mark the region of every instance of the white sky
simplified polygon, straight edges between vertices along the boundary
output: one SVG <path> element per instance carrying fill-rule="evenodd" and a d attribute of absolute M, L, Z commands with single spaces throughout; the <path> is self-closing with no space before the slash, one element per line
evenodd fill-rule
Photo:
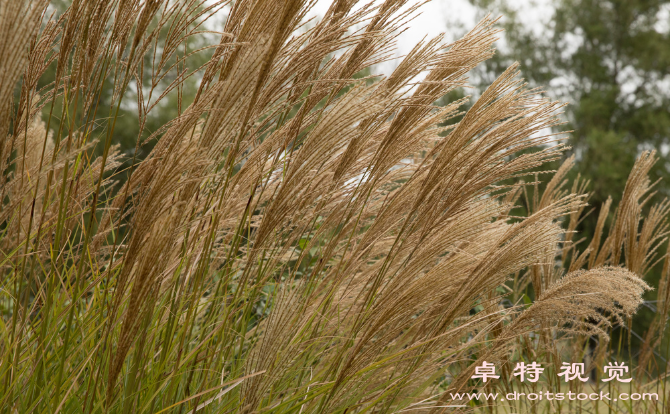
<path fill-rule="evenodd" d="M 398 39 L 396 54 L 399 57 L 409 52 L 414 45 L 425 37 L 431 38 L 445 32 L 445 41 L 453 41 L 472 28 L 483 15 L 481 11 L 479 12 L 466 0 L 431 0 L 419 9 L 420 14 L 410 22 L 407 30 Z M 551 15 L 551 0 L 508 0 L 516 9 L 520 10 L 519 17 L 522 22 L 535 27 L 540 28 L 539 22 L 548 20 Z M 333 0 L 318 0 L 311 14 L 315 16 L 322 16 Z M 389 73 L 395 66 L 395 62 L 390 62 L 378 68 L 382 73 Z M 421 2 L 419 0 L 409 0 L 407 5 L 414 5 Z M 502 43 L 498 47 L 505 47 Z M 376 0 L 377 4 L 382 0 Z M 360 3 L 365 4 L 365 0 Z"/>
<path fill-rule="evenodd" d="M 400 57 L 405 54 L 424 37 L 431 38 L 443 33 L 447 42 L 455 40 L 474 26 L 480 18 L 484 17 L 485 12 L 476 10 L 468 0 L 428 0 L 419 10 L 418 16 L 410 22 L 406 30 L 397 40 L 396 56 Z M 554 0 L 501 0 L 519 10 L 519 20 L 530 26 L 539 30 L 543 26 L 538 23 L 550 19 L 552 9 L 551 4 Z M 333 0 L 317 0 L 316 4 L 307 18 L 321 18 Z M 386 74 L 390 73 L 397 63 L 393 62 L 388 62 L 377 69 Z M 211 20 L 213 27 L 223 23 L 224 15 L 219 18 L 215 18 Z M 379 5 L 383 0 L 358 0 L 361 6 L 371 1 Z M 408 7 L 425 1 L 423 0 L 408 0 Z M 500 49 L 505 47 L 501 40 L 497 45 Z M 492 14 L 497 17 L 498 13 L 492 10 Z"/>
<path fill-rule="evenodd" d="M 405 54 L 424 37 L 431 38 L 443 33 L 448 34 L 447 40 L 453 40 L 457 33 L 462 33 L 474 25 L 476 21 L 475 17 L 476 11 L 466 0 L 433 0 L 421 7 L 419 15 L 409 24 L 408 28 L 398 39 L 396 54 L 399 58 Z M 322 16 L 333 0 L 319 0 L 310 14 L 318 16 Z M 389 62 L 377 68 L 382 72 L 389 74 L 395 66 L 396 62 Z M 419 0 L 409 0 L 409 4 L 414 5 L 420 2 Z M 368 2 L 361 1 L 361 5 Z M 376 4 L 382 1 L 377 0 Z"/>

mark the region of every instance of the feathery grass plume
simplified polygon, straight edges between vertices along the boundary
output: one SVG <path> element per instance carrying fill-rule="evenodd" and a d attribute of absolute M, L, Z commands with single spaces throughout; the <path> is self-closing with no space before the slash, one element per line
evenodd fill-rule
<path fill-rule="evenodd" d="M 670 310 L 670 293 L 668 283 L 668 273 L 670 269 L 670 257 L 667 251 L 664 257 L 663 266 L 658 289 L 656 306 L 657 311 L 649 328 L 645 334 L 638 362 L 638 372 L 653 371 L 655 367 L 650 367 L 649 364 L 654 356 L 655 351 L 661 345 L 666 327 L 666 323 L 667 317 Z"/>
<path fill-rule="evenodd" d="M 599 247 L 609 203 L 590 248 L 578 255 L 577 223 L 587 204 L 586 184 L 580 181 L 565 191 L 564 178 L 574 159 L 561 168 L 527 217 L 510 217 L 524 183 L 502 186 L 563 155 L 559 137 L 543 132 L 560 124 L 561 103 L 549 101 L 520 81 L 517 64 L 509 68 L 462 114 L 464 98 L 441 107 L 434 104 L 451 91 L 467 86 L 467 73 L 491 56 L 498 31 L 489 16 L 455 43 L 445 45 L 441 36 L 418 43 L 389 76 L 371 75 L 372 66 L 391 57 L 395 40 L 420 7 L 401 0 L 364 4 L 351 0 L 335 0 L 320 21 L 305 22 L 314 1 L 74 0 L 65 11 L 55 12 L 45 2 L 8 0 L 0 2 L 0 30 L 15 40 L 2 45 L 1 97 L 6 98 L 0 110 L 2 196 L 0 204 L 0 409 L 4 412 L 150 412 L 397 412 L 409 409 L 437 409 L 446 389 L 460 388 L 479 355 L 494 355 L 502 361 L 513 346 L 510 339 L 532 331 L 569 330 L 563 323 L 570 317 L 595 318 L 601 326 L 573 319 L 572 331 L 590 334 L 609 327 L 599 309 L 620 317 L 632 314 L 646 285 L 630 272 L 645 273 L 666 233 L 667 202 L 653 209 L 636 232 L 649 183 L 645 179 L 653 155 L 644 154 L 634 171 L 610 239 Z M 538 301 L 523 312 L 501 306 L 512 278 L 535 287 Z M 129 107 L 136 112 L 137 135 L 133 152 L 116 146 L 121 116 Z M 178 115 L 154 129 L 155 113 L 176 105 Z M 206 21 L 223 15 L 221 31 L 213 31 Z M 461 114 L 462 120 L 445 128 L 438 125 Z M 20 98 L 11 105 L 12 93 L 20 85 Z M 193 38 L 201 40 L 196 50 L 188 48 Z M 628 270 L 616 268 L 623 256 Z"/>
<path fill-rule="evenodd" d="M 630 317 L 642 303 L 641 294 L 650 287 L 633 273 L 623 268 L 611 267 L 604 267 L 587 271 L 581 270 L 569 273 L 553 284 L 529 307 L 524 310 L 507 325 L 500 334 L 478 359 L 479 365 L 483 361 L 493 361 L 499 364 L 506 362 L 516 339 L 525 333 L 537 330 L 541 326 L 554 326 L 560 331 L 578 335 L 596 335 L 606 340 L 608 336 L 606 329 L 612 326 L 612 321 L 623 324 L 625 318 Z M 474 364 L 453 382 L 453 391 L 458 393 L 474 372 Z"/>
<path fill-rule="evenodd" d="M 0 134 L 4 137 L 8 136 L 12 128 L 14 96 L 15 89 L 29 60 L 29 51 L 35 35 L 39 28 L 41 14 L 48 3 L 44 0 L 30 0 L 28 1 L 3 1 L 0 5 L 0 32 L 4 40 L 0 48 L 0 69 L 3 74 L 0 83 L 0 97 L 2 104 L 0 111 Z M 4 172 L 7 166 L 7 161 L 17 144 L 14 139 L 3 139 L 0 145 L 0 171 Z M 4 185 L 4 180 L 0 184 Z"/>

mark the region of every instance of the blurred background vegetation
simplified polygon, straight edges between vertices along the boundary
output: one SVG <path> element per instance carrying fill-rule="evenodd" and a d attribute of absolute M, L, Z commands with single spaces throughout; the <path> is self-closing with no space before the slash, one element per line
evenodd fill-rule
<path fill-rule="evenodd" d="M 200 80 L 194 76 L 186 79 L 181 87 L 173 89 L 159 102 L 158 106 L 149 111 L 138 111 L 138 89 L 135 83 L 131 83 L 125 93 L 124 105 L 119 108 L 119 113 L 114 130 L 113 145 L 119 145 L 125 161 L 119 169 L 118 181 L 124 182 L 135 156 L 135 164 L 146 156 L 155 145 L 155 141 L 160 135 L 160 130 L 176 117 L 193 102 Z M 148 92 L 153 86 L 155 90 L 151 100 L 152 104 L 157 100 L 156 91 L 162 93 L 177 79 L 177 73 L 186 74 L 193 72 L 208 61 L 212 54 L 212 49 L 203 49 L 220 38 L 218 34 L 202 32 L 197 36 L 192 36 L 185 40 L 184 44 L 166 66 L 176 65 L 176 70 L 167 71 L 165 76 L 160 81 L 158 85 L 151 85 L 151 64 L 149 57 L 145 58 L 145 76 L 142 80 L 143 87 L 142 98 L 149 101 Z M 112 110 L 110 106 L 112 102 L 114 74 L 108 74 L 104 79 L 105 83 L 98 98 L 98 119 L 104 119 L 111 116 Z M 72 0 L 51 0 L 50 11 L 57 16 L 62 14 L 72 2 Z M 56 74 L 56 62 L 53 62 L 50 68 L 40 80 L 39 89 L 54 82 Z M 99 138 L 108 132 L 102 128 L 92 131 L 92 139 Z M 169 28 L 163 27 L 158 44 L 164 41 Z M 53 113 L 60 114 L 62 102 L 57 100 Z M 42 109 L 46 120 L 51 109 L 49 104 Z M 98 145 L 92 151 L 98 155 L 102 153 L 102 145 Z M 67 136 L 69 131 L 60 131 L 61 137 Z M 187 58 L 182 62 L 177 64 L 177 59 Z M 210 26 L 214 26 L 214 22 L 208 22 Z M 107 128 L 107 123 L 99 123 Z M 206 31 L 206 26 L 200 30 Z M 140 145 L 136 146 L 139 138 Z"/>
<path fill-rule="evenodd" d="M 496 56 L 483 64 L 473 78 L 475 85 L 487 85 L 514 61 L 519 62 L 522 73 L 531 86 L 543 88 L 548 96 L 566 102 L 564 131 L 573 131 L 567 136 L 571 149 L 565 156 L 576 155 L 576 165 L 570 174 L 573 179 L 578 175 L 590 181 L 592 213 L 582 222 L 579 229 L 588 241 L 593 233 L 600 206 L 611 196 L 615 206 L 619 203 L 629 173 L 637 156 L 644 150 L 655 149 L 660 159 L 651 172 L 652 180 L 660 180 L 656 186 L 655 200 L 670 196 L 670 0 L 552 0 L 542 4 L 546 9 L 547 19 L 536 19 L 533 24 L 528 24 L 528 10 L 539 5 L 529 0 L 470 0 L 480 17 L 490 13 L 501 18 L 499 25 L 505 29 Z M 638 312 L 632 325 L 633 337 L 639 339 L 647 329 L 655 311 L 656 290 L 646 295 L 646 306 Z M 658 263 L 647 280 L 654 286 L 658 286 L 662 263 Z M 544 169 L 556 169 L 560 163 L 553 163 Z M 639 343 L 632 342 L 633 353 L 638 350 Z M 610 221 L 615 212 L 611 210 Z"/>

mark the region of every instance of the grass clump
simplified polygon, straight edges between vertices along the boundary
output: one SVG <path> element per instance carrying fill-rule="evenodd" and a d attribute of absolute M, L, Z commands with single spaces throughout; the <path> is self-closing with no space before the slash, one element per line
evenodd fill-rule
<path fill-rule="evenodd" d="M 519 179 L 543 163 L 560 158 L 564 148 L 548 130 L 559 123 L 560 103 L 549 101 L 524 85 L 515 66 L 509 68 L 462 114 L 462 99 L 439 108 L 433 103 L 467 83 L 466 73 L 491 56 L 497 32 L 488 17 L 450 46 L 438 38 L 419 43 L 388 77 L 360 77 L 373 65 L 388 58 L 395 37 L 417 9 L 401 0 L 358 6 L 356 1 L 335 0 L 321 21 L 303 26 L 312 2 L 266 0 L 216 1 L 73 1 L 64 13 L 53 13 L 45 0 L 7 0 L 0 3 L 1 50 L 0 125 L 1 200 L 0 207 L 0 406 L 4 412 L 122 413 L 135 412 L 351 413 L 441 410 L 448 391 L 471 389 L 470 374 L 479 360 L 497 361 L 502 367 L 526 351 L 545 356 L 560 367 L 558 343 L 578 344 L 594 336 L 606 341 L 612 325 L 624 323 L 640 305 L 647 285 L 642 279 L 666 236 L 667 202 L 642 213 L 651 185 L 646 177 L 655 155 L 645 152 L 636 164 L 607 237 L 602 236 L 611 205 L 602 207 L 599 232 L 582 253 L 574 232 L 587 204 L 586 183 L 576 182 L 568 192 L 562 179 L 574 160 L 570 158 L 540 195 L 538 183 L 525 184 Z M 140 127 L 136 150 L 129 157 L 113 145 L 119 109 L 135 106 Z M 144 140 L 146 119 L 169 96 L 176 96 L 180 114 Z M 218 40 L 198 51 L 182 48 L 190 37 L 207 35 L 202 22 L 218 14 L 226 15 Z M 648 336 L 643 367 L 651 361 L 664 327 L 668 301 L 661 301 L 662 317 Z M 510 214 L 529 187 L 527 217 Z M 182 107 L 183 86 L 195 84 L 194 101 Z M 187 68 L 190 56 L 209 53 L 205 66 Z M 528 307 L 516 301 L 532 290 L 537 300 Z M 42 87 L 39 81 L 52 69 L 56 80 Z M 438 127 L 444 121 L 462 115 L 460 122 Z M 601 346 L 595 354 L 604 357 L 609 351 Z M 111 116 L 98 116 L 103 105 Z"/>

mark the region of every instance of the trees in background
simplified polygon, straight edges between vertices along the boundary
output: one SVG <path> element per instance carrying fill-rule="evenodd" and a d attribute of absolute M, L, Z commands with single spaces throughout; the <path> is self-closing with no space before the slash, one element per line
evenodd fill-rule
<path fill-rule="evenodd" d="M 542 87 L 553 97 L 569 103 L 565 110 L 566 124 L 559 128 L 564 131 L 572 130 L 568 141 L 572 148 L 566 155 L 575 154 L 576 166 L 572 172 L 573 178 L 578 174 L 590 181 L 590 204 L 596 209 L 580 224 L 580 230 L 587 235 L 593 234 L 600 208 L 611 195 L 616 206 L 621 199 L 627 176 L 638 155 L 645 149 L 657 149 L 660 160 L 651 171 L 652 180 L 662 179 L 656 186 L 657 196 L 670 194 L 670 0 L 557 0 L 546 5 L 552 9 L 546 21 L 529 19 L 528 10 L 535 5 L 531 2 L 515 2 L 503 0 L 470 0 L 482 14 L 489 12 L 503 16 L 500 23 L 505 30 L 503 43 L 495 58 L 490 60 L 475 77 L 483 85 L 487 85 L 513 61 L 519 61 L 523 75 L 532 86 Z M 653 301 L 635 324 L 638 332 L 646 330 L 654 307 Z M 652 283 L 661 276 L 660 264 L 651 275 Z M 615 213 L 612 209 L 609 214 L 611 220 Z M 656 298 L 653 292 L 649 299 Z M 556 164 L 544 168 L 555 168 Z"/>
<path fill-rule="evenodd" d="M 117 181 L 124 182 L 135 157 L 135 161 L 140 161 L 151 151 L 162 130 L 186 108 L 193 102 L 201 80 L 198 69 L 208 62 L 214 52 L 210 44 L 220 36 L 207 30 L 217 30 L 216 24 L 212 21 L 203 21 L 202 15 L 190 23 L 186 28 L 195 31 L 189 36 L 185 37 L 173 54 L 165 58 L 164 66 L 171 69 L 158 79 L 152 71 L 153 66 L 163 58 L 164 51 L 159 49 L 154 55 L 144 57 L 140 72 L 143 76 L 136 76 L 123 93 L 126 99 L 125 103 L 117 108 L 114 105 L 114 76 L 119 74 L 107 73 L 107 77 L 103 79 L 96 97 L 96 117 L 103 120 L 115 118 L 112 143 L 119 146 L 119 151 L 123 155 L 122 162 L 118 169 L 122 174 L 116 174 Z M 99 141 L 91 151 L 96 155 L 102 154 L 104 137 L 109 131 L 106 122 L 98 122 L 90 132 L 91 139 Z M 53 60 L 38 82 L 38 88 L 47 90 L 56 79 L 57 62 Z M 53 0 L 49 2 L 48 13 L 61 18 L 72 5 L 73 0 Z M 199 13 L 204 13 L 213 9 L 222 9 L 222 14 L 227 13 L 227 9 L 218 3 L 214 8 L 210 3 L 209 8 L 202 6 L 194 8 L 192 17 Z M 169 31 L 168 27 L 161 27 L 154 40 L 155 44 L 166 41 Z M 53 113 L 62 112 L 62 101 L 55 100 Z M 50 105 L 45 105 L 42 110 L 43 118 L 47 119 L 51 111 Z M 67 136 L 69 132 L 66 127 L 58 131 L 51 128 L 53 133 L 58 133 L 62 136 Z M 76 116 L 82 116 L 82 103 L 76 109 Z M 138 100 L 144 100 L 144 108 L 138 110 Z"/>
<path fill-rule="evenodd" d="M 500 12 L 503 16 L 506 45 L 485 69 L 492 74 L 497 74 L 512 61 L 519 61 L 524 76 L 532 85 L 545 87 L 555 97 L 570 103 L 566 110 L 567 123 L 563 129 L 572 131 L 570 143 L 577 160 L 576 172 L 591 180 L 594 204 L 600 204 L 610 195 L 619 198 L 629 170 L 641 150 L 652 148 L 658 149 L 661 160 L 652 173 L 655 178 L 666 178 L 658 185 L 658 190 L 666 194 L 670 191 L 668 146 L 670 139 L 670 41 L 669 28 L 670 0 L 555 0 L 552 18 L 533 27 L 522 21 L 523 9 L 519 3 L 484 0 L 472 0 L 479 9 Z"/>

